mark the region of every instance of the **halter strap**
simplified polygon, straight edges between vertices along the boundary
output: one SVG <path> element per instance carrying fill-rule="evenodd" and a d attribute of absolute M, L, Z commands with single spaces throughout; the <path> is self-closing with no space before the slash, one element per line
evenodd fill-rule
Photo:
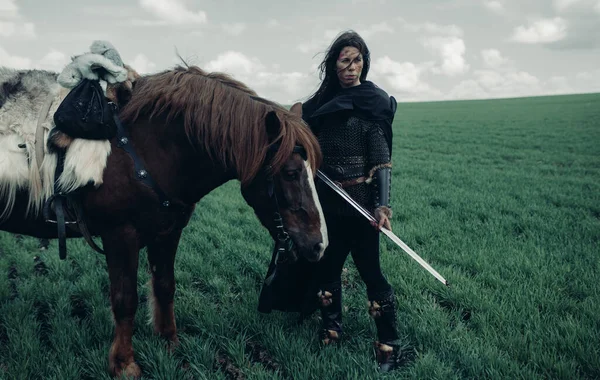
<path fill-rule="evenodd" d="M 272 199 L 276 210 L 273 214 L 273 219 L 277 233 L 276 237 L 275 252 L 274 269 L 270 276 L 264 281 L 267 286 L 271 284 L 274 279 L 277 275 L 277 271 L 278 265 L 287 263 L 290 257 L 290 254 L 294 247 L 294 243 L 285 229 L 281 215 L 279 212 L 280 208 L 272 172 L 272 167 L 269 163 L 265 168 L 267 175 L 267 193 L 270 199 Z M 267 160 L 271 158 L 280 147 L 279 142 L 268 147 Z M 293 149 L 293 153 L 299 153 L 305 161 L 307 157 L 305 148 L 297 144 Z"/>
<path fill-rule="evenodd" d="M 292 151 L 292 153 L 296 153 L 300 154 L 303 159 L 307 161 L 307 155 L 306 151 L 304 147 L 300 145 L 295 145 Z M 281 145 L 279 142 L 274 144 L 273 144 L 268 148 L 267 155 L 267 159 L 268 159 L 278 151 Z"/>

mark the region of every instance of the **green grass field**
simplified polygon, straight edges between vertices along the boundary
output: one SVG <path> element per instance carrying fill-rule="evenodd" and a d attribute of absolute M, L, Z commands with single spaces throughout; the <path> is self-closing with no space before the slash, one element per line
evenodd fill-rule
<path fill-rule="evenodd" d="M 453 284 L 448 289 L 382 236 L 382 266 L 398 295 L 400 328 L 408 350 L 405 367 L 383 378 L 444 379 L 549 379 L 600 378 L 600 256 L 600 94 L 500 100 L 400 104 L 394 125 L 393 180 L 393 231 Z M 317 316 L 297 326 L 295 316 L 278 313 L 263 315 L 256 311 L 258 294 L 270 257 L 272 242 L 240 195 L 238 182 L 230 182 L 202 200 L 182 240 L 176 262 L 176 312 L 181 345 L 170 355 L 148 325 L 146 254 L 141 252 L 139 283 L 140 297 L 134 342 L 138 361 L 147 379 L 369 379 L 378 377 L 372 346 L 376 332 L 367 312 L 365 289 L 350 259 L 345 281 L 345 339 L 340 346 L 321 349 L 316 335 L 319 324 Z M 79 240 L 70 240 L 68 260 L 60 261 L 55 240 L 46 252 L 39 252 L 37 239 L 0 233 L 0 379 L 107 379 L 107 356 L 113 330 L 108 295 L 108 278 L 104 259 Z"/>

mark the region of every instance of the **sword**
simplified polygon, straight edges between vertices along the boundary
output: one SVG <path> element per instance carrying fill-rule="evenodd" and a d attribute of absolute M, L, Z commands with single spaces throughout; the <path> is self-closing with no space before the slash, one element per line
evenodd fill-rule
<path fill-rule="evenodd" d="M 380 230 L 395 243 L 405 252 L 420 264 L 424 268 L 437 279 L 445 285 L 449 287 L 449 283 L 434 269 L 405 243 L 391 231 L 384 227 Z M 352 199 L 348 193 L 325 175 L 321 170 L 317 170 L 317 176 L 326 184 L 358 211 L 362 215 L 370 221 L 377 223 L 376 219 L 369 211 L 365 209 L 353 199 Z"/>

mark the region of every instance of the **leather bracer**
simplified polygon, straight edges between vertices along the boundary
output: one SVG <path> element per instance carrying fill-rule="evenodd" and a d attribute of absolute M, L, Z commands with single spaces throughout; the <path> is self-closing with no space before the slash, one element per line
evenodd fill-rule
<path fill-rule="evenodd" d="M 383 206 L 391 208 L 390 200 L 391 184 L 391 167 L 387 166 L 383 166 L 376 169 L 373 175 L 373 178 L 371 184 L 373 186 L 372 191 L 374 209 L 379 207 Z"/>

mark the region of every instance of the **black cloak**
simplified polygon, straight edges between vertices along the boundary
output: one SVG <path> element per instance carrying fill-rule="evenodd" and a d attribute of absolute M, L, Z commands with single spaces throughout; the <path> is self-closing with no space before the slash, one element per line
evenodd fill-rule
<path fill-rule="evenodd" d="M 349 111 L 361 119 L 378 122 L 387 140 L 390 153 L 392 152 L 392 124 L 397 106 L 396 100 L 370 81 L 366 81 L 357 86 L 341 89 L 330 99 L 319 105 L 314 98 L 303 104 L 303 118 L 309 125 L 314 133 L 318 134 L 318 130 L 323 127 L 323 116 L 340 111 Z M 317 298 L 318 284 L 316 276 L 316 270 L 318 263 L 311 263 L 300 256 L 296 262 L 288 261 L 278 264 L 276 274 L 270 283 L 264 282 L 259 298 L 258 312 L 269 313 L 273 310 L 288 312 L 299 312 L 301 320 L 312 313 L 317 309 Z M 265 280 L 274 273 L 276 255 L 274 250 Z"/>

